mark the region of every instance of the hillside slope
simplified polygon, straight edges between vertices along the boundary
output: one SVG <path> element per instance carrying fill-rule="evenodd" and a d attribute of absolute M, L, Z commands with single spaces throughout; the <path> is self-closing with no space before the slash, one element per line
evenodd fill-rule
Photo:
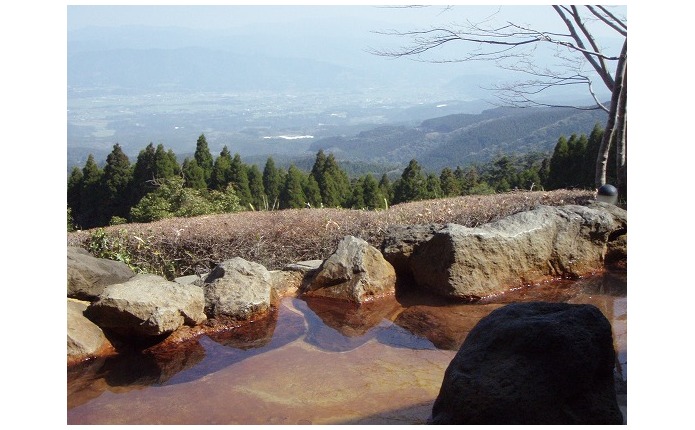
<path fill-rule="evenodd" d="M 551 152 L 561 134 L 568 137 L 572 134 L 589 134 L 596 123 L 604 124 L 606 117 L 605 112 L 594 110 L 590 111 L 567 108 L 496 108 L 477 114 L 457 114 L 426 120 L 416 127 L 398 126 L 382 126 L 351 136 L 337 136 L 318 140 L 312 143 L 310 150 L 315 151 L 322 150 L 335 153 L 338 159 L 372 161 L 388 163 L 405 163 L 414 158 L 427 169 L 437 171 L 444 167 L 466 166 L 470 164 L 488 162 L 500 153 L 511 154 L 522 154 L 530 152 Z"/>

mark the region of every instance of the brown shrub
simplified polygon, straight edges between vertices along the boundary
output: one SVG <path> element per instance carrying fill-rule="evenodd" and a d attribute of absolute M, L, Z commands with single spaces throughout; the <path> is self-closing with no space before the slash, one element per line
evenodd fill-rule
<path fill-rule="evenodd" d="M 131 265 L 139 270 L 163 275 L 170 279 L 177 276 L 206 273 L 220 262 L 236 256 L 259 263 L 272 270 L 296 261 L 327 258 L 335 249 L 340 239 L 347 235 L 360 237 L 379 249 L 387 228 L 393 225 L 455 223 L 471 227 L 490 222 L 540 205 L 584 204 L 593 198 L 593 192 L 584 190 L 555 190 L 557 191 L 515 192 L 483 196 L 464 196 L 399 204 L 380 211 L 337 209 L 294 209 L 290 210 L 245 212 L 184 218 L 173 218 L 145 224 L 136 223 L 105 227 L 105 234 L 122 245 L 128 252 Z M 95 229 L 68 233 L 67 246 L 80 246 L 88 248 Z"/>

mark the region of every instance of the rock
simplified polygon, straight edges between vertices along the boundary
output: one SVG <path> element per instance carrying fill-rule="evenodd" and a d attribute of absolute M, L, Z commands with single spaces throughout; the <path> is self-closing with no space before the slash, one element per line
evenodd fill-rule
<path fill-rule="evenodd" d="M 516 287 L 556 277 L 575 278 L 598 271 L 603 270 L 607 243 L 612 233 L 623 228 L 611 213 L 603 209 L 574 205 L 560 207 L 540 206 L 533 210 L 515 214 L 493 223 L 474 228 L 451 224 L 434 234 L 432 238 L 416 248 L 409 260 L 410 265 L 416 284 L 440 295 L 472 301 Z"/>
<path fill-rule="evenodd" d="M 398 276 L 410 276 L 410 269 L 408 261 L 414 250 L 418 245 L 427 241 L 438 231 L 442 229 L 445 225 L 437 224 L 431 224 L 427 225 L 398 225 L 389 227 L 381 247 L 384 258 L 393 266 Z"/>
<path fill-rule="evenodd" d="M 323 260 L 307 260 L 305 261 L 301 261 L 289 264 L 283 267 L 283 271 L 295 271 L 303 273 L 309 273 L 318 270 L 323 262 Z"/>
<path fill-rule="evenodd" d="M 284 297 L 295 296 L 300 289 L 306 277 L 306 274 L 299 271 L 291 270 L 274 270 L 269 271 L 271 278 L 271 282 L 273 294 L 272 301 L 278 300 Z"/>
<path fill-rule="evenodd" d="M 115 353 L 115 349 L 106 337 L 101 329 L 83 315 L 89 304 L 89 302 L 80 301 L 72 299 L 67 299 L 67 356 L 68 366 L 73 365 L 88 359 L 107 356 Z"/>
<path fill-rule="evenodd" d="M 73 298 L 81 300 L 93 301 L 97 299 L 107 285 L 125 282 L 136 274 L 123 262 L 100 258 L 96 258 L 83 248 L 77 247 L 68 247 L 67 252 L 67 296 Z"/>
<path fill-rule="evenodd" d="M 395 294 L 395 286 L 396 276 L 392 265 L 386 261 L 381 253 L 375 248 L 362 239 L 351 236 L 346 236 L 339 243 L 336 250 L 329 258 L 324 261 L 307 286 L 303 289 L 303 293 L 309 296 L 339 299 L 360 303 L 376 298 Z"/>
<path fill-rule="evenodd" d="M 138 274 L 126 282 L 107 286 L 99 299 L 87 308 L 86 316 L 102 328 L 125 336 L 146 337 L 170 333 L 183 325 L 194 326 L 206 320 L 204 312 L 204 296 L 202 288 L 192 285 L 184 285 L 167 280 L 160 276 L 149 274 Z"/>
<path fill-rule="evenodd" d="M 202 287 L 204 279 L 208 276 L 208 274 L 198 275 L 194 274 L 192 275 L 188 275 L 175 278 L 174 282 L 185 285 L 194 285 L 200 287 Z"/>
<path fill-rule="evenodd" d="M 238 319 L 247 319 L 253 315 L 269 310 L 271 301 L 272 278 L 268 270 L 263 266 L 257 263 L 247 261 L 239 257 L 235 257 L 216 266 L 204 281 L 205 301 L 205 311 L 209 318 L 226 317 Z"/>
<path fill-rule="evenodd" d="M 540 302 L 510 304 L 492 312 L 473 328 L 446 370 L 439 394 L 433 406 L 430 424 L 505 425 L 551 424 L 558 425 L 581 424 L 621 424 L 623 420 L 617 401 L 613 376 L 615 357 L 610 323 L 596 307 L 592 305 Z"/>
<path fill-rule="evenodd" d="M 323 262 L 323 260 L 306 260 L 286 265 L 280 270 L 276 270 L 270 271 L 273 294 L 272 300 L 275 301 L 287 296 L 296 296 L 299 291 L 307 285 Z"/>

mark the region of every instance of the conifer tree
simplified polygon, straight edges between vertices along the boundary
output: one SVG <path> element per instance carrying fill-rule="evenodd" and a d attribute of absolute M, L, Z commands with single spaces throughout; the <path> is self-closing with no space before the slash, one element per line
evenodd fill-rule
<path fill-rule="evenodd" d="M 187 157 L 182 164 L 182 173 L 184 180 L 184 187 L 199 190 L 206 190 L 207 188 L 203 169 L 198 165 L 196 160 Z"/>
<path fill-rule="evenodd" d="M 426 190 L 424 198 L 431 199 L 441 198 L 443 194 L 440 181 L 438 177 L 435 174 L 431 173 L 426 176 Z"/>
<path fill-rule="evenodd" d="M 267 196 L 269 208 L 273 209 L 278 206 L 280 192 L 283 185 L 283 181 L 279 172 L 275 165 L 274 161 L 272 157 L 268 157 L 263 172 L 263 183 L 266 196 Z"/>
<path fill-rule="evenodd" d="M 101 225 L 107 225 L 113 216 L 124 218 L 128 217 L 130 206 L 130 190 L 132 178 L 132 173 L 129 159 L 118 143 L 114 145 L 112 152 L 107 157 L 102 177 L 102 185 L 104 200 L 100 206 L 101 210 L 100 219 Z"/>
<path fill-rule="evenodd" d="M 453 172 L 449 167 L 444 167 L 441 172 L 439 177 L 440 181 L 441 189 L 443 196 L 448 197 L 457 196 L 461 194 L 461 188 L 460 183 L 457 179 Z"/>
<path fill-rule="evenodd" d="M 155 177 L 159 179 L 171 177 L 180 174 L 180 168 L 176 159 L 176 157 L 172 150 L 166 151 L 163 144 L 159 144 L 156 149 L 154 159 Z"/>
<path fill-rule="evenodd" d="M 366 208 L 363 191 L 363 178 L 358 178 L 351 181 L 351 193 L 350 197 L 345 205 L 353 209 L 362 209 Z"/>
<path fill-rule="evenodd" d="M 481 179 L 480 174 L 476 166 L 472 165 L 467 167 L 466 169 L 462 170 L 463 175 L 460 181 L 461 185 L 462 195 L 473 194 L 472 190 L 474 190 L 477 186 L 481 184 Z"/>
<path fill-rule="evenodd" d="M 349 179 L 347 175 L 339 166 L 333 154 L 329 154 L 326 158 L 322 176 L 322 181 L 317 181 L 321 190 L 322 200 L 325 207 L 341 207 L 346 203 L 350 196 L 351 187 Z"/>
<path fill-rule="evenodd" d="M 303 185 L 303 190 L 306 200 L 312 207 L 317 208 L 322 206 L 322 200 L 320 190 L 318 184 L 312 175 L 306 175 Z"/>
<path fill-rule="evenodd" d="M 131 207 L 138 203 L 142 197 L 156 188 L 152 181 L 156 180 L 155 161 L 156 151 L 152 142 L 146 148 L 140 151 L 133 168 L 132 190 L 130 203 Z"/>
<path fill-rule="evenodd" d="M 220 190 L 224 190 L 231 181 L 231 174 L 232 156 L 226 145 L 224 146 L 218 157 L 215 159 L 211 175 L 210 184 L 210 189 Z"/>
<path fill-rule="evenodd" d="M 258 210 L 266 207 L 267 201 L 267 197 L 265 193 L 262 174 L 259 168 L 254 164 L 247 167 L 247 174 L 251 196 L 251 202 L 254 208 Z"/>
<path fill-rule="evenodd" d="M 583 162 L 584 167 L 582 176 L 583 182 L 587 188 L 594 188 L 595 184 L 595 165 L 599 152 L 604 133 L 604 130 L 600 124 L 596 123 L 589 136 L 586 153 Z M 607 168 L 607 181 L 609 184 L 615 176 L 613 173 L 614 169 Z M 615 159 L 614 155 L 609 155 L 609 160 Z"/>
<path fill-rule="evenodd" d="M 365 207 L 370 209 L 385 208 L 384 196 L 376 179 L 370 174 L 366 174 L 362 179 L 362 194 Z"/>
<path fill-rule="evenodd" d="M 326 167 L 326 160 L 327 158 L 322 148 L 317 153 L 315 159 L 310 175 L 313 176 L 317 183 L 320 183 L 323 179 L 324 172 Z"/>
<path fill-rule="evenodd" d="M 400 203 L 420 200 L 424 198 L 426 194 L 426 179 L 418 162 L 414 159 L 412 159 L 402 173 L 398 185 L 394 190 L 394 203 Z"/>
<path fill-rule="evenodd" d="M 498 192 L 506 192 L 513 188 L 516 184 L 516 171 L 514 167 L 512 159 L 506 155 L 502 155 L 491 163 L 488 183 Z"/>
<path fill-rule="evenodd" d="M 81 206 L 83 182 L 83 174 L 81 169 L 75 166 L 72 170 L 67 182 L 67 206 L 70 213 L 70 218 L 69 222 L 72 227 L 77 227 L 75 220 L 76 214 L 81 214 Z"/>
<path fill-rule="evenodd" d="M 248 208 L 248 206 L 252 201 L 248 178 L 246 165 L 242 161 L 240 156 L 237 152 L 232 160 L 230 167 L 230 182 L 233 186 L 242 206 Z"/>
<path fill-rule="evenodd" d="M 306 201 L 306 196 L 304 195 L 303 188 L 304 179 L 301 171 L 297 167 L 292 164 L 288 169 L 283 187 L 280 193 L 279 200 L 281 209 L 298 208 L 304 208 Z"/>
<path fill-rule="evenodd" d="M 544 158 L 539 169 L 538 173 L 539 181 L 538 186 L 544 189 L 548 185 L 549 169 L 549 158 Z M 591 179 L 593 180 L 595 169 L 591 167 Z"/>
<path fill-rule="evenodd" d="M 81 210 L 79 214 L 72 213 L 76 223 L 86 229 L 99 226 L 98 212 L 99 208 L 103 201 L 103 193 L 101 185 L 102 175 L 102 171 L 96 163 L 92 154 L 89 155 L 82 170 L 83 176 L 81 198 L 80 206 Z"/>
<path fill-rule="evenodd" d="M 565 177 L 568 159 L 569 151 L 567 138 L 563 135 L 558 139 L 549 163 L 549 171 L 547 187 L 550 190 L 563 188 L 567 185 L 566 176 Z"/>
<path fill-rule="evenodd" d="M 394 188 L 386 173 L 384 173 L 381 178 L 379 184 L 379 188 L 384 198 L 389 202 L 393 201 L 393 190 Z"/>
<path fill-rule="evenodd" d="M 213 164 L 213 158 L 211 153 L 206 139 L 203 133 L 198 138 L 196 145 L 196 149 L 194 155 L 195 160 L 198 166 L 203 170 L 205 182 L 209 186 L 212 172 Z"/>

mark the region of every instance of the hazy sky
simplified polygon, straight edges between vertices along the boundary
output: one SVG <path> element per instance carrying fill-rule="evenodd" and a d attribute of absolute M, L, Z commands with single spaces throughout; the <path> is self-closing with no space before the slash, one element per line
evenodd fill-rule
<path fill-rule="evenodd" d="M 357 18 L 399 24 L 428 25 L 434 23 L 447 23 L 469 19 L 483 18 L 498 10 L 499 6 L 474 6 L 463 4 L 448 9 L 445 5 L 433 5 L 429 7 L 419 7 L 405 8 L 393 6 L 389 7 L 365 4 L 361 6 L 314 4 L 302 6 L 281 3 L 280 5 L 260 6 L 229 5 L 199 6 L 184 5 L 166 6 L 140 6 L 72 5 L 68 6 L 67 25 L 68 30 L 94 25 L 98 26 L 141 25 L 170 26 L 215 29 L 254 23 L 286 22 L 304 18 L 342 21 Z M 502 9 L 505 17 L 532 24 L 560 22 L 550 6 L 541 4 L 519 6 L 507 3 Z M 478 2 L 479 5 L 496 4 L 489 2 Z"/>

